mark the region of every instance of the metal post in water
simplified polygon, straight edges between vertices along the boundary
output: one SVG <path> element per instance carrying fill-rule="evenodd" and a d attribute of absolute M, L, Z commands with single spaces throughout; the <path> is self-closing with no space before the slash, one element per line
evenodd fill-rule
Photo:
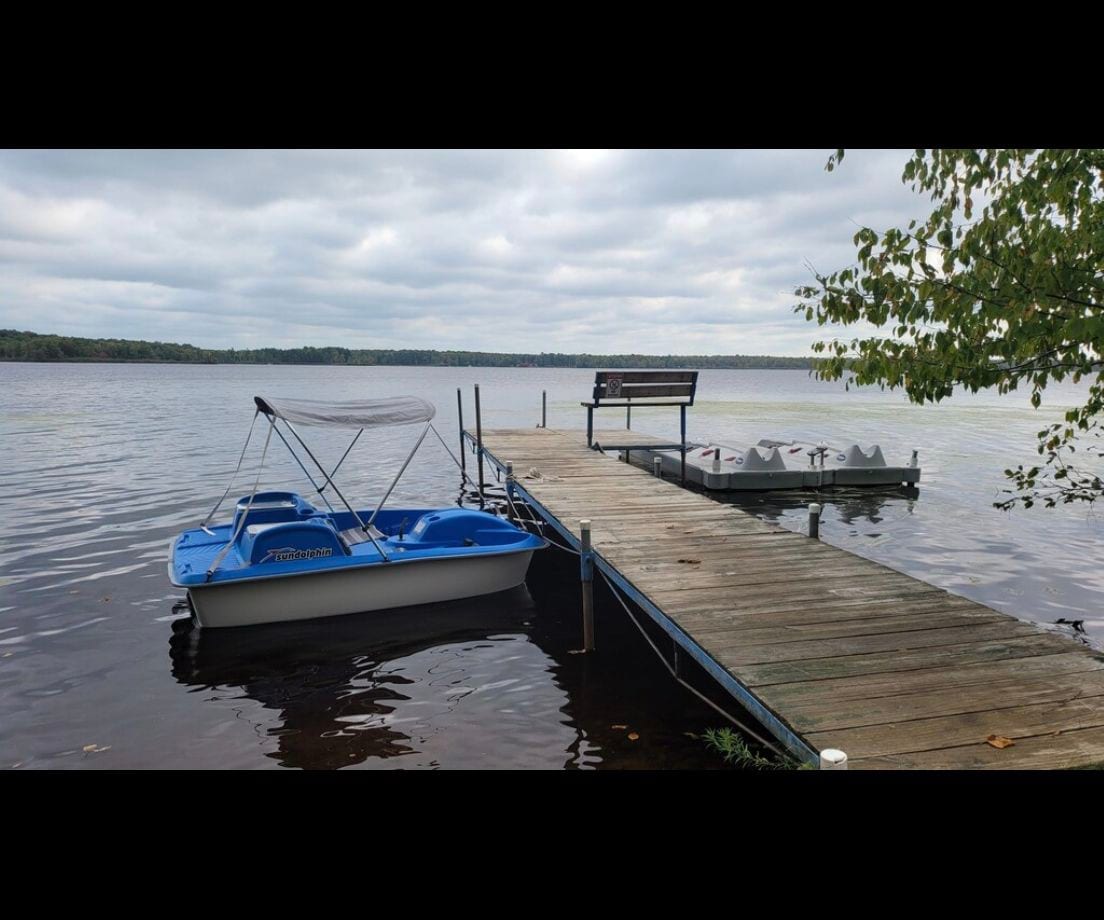
<path fill-rule="evenodd" d="M 514 521 L 512 513 L 514 494 L 514 478 L 513 465 L 512 461 L 506 461 L 505 465 L 506 469 L 506 493 L 508 498 L 506 511 L 508 520 Z"/>
<path fill-rule="evenodd" d="M 541 428 L 547 428 L 547 391 L 542 389 L 542 417 Z"/>
<path fill-rule="evenodd" d="M 681 481 L 684 487 L 686 482 L 686 404 L 680 404 L 680 427 L 681 449 Z"/>
<path fill-rule="evenodd" d="M 461 388 L 457 387 L 458 418 L 460 449 L 460 456 L 462 473 L 466 473 L 466 448 L 464 436 L 462 397 Z"/>
<path fill-rule="evenodd" d="M 631 429 L 631 405 L 627 404 L 626 408 L 627 409 L 626 420 L 626 429 Z M 631 397 L 627 397 L 627 403 L 631 400 Z"/>
<path fill-rule="evenodd" d="M 845 752 L 837 749 L 825 749 L 820 752 L 820 770 L 847 770 L 847 756 Z"/>
<path fill-rule="evenodd" d="M 479 507 L 484 506 L 484 490 L 487 488 L 482 477 L 482 410 L 479 404 L 479 385 L 477 382 L 476 387 L 476 454 L 479 464 Z"/>
<path fill-rule="evenodd" d="M 821 505 L 817 503 L 811 503 L 809 506 L 809 538 L 819 539 L 819 527 L 821 510 Z"/>
<path fill-rule="evenodd" d="M 579 521 L 581 539 L 580 570 L 582 594 L 583 628 L 583 652 L 595 651 L 594 625 L 593 562 L 593 556 L 591 546 L 591 520 L 583 519 Z"/>
<path fill-rule="evenodd" d="M 658 456 L 653 459 L 653 472 L 656 477 L 662 478 L 662 458 Z"/>

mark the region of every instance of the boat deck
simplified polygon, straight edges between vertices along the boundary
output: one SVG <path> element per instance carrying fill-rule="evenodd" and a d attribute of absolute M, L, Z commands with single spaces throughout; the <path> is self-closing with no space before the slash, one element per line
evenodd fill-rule
<path fill-rule="evenodd" d="M 1065 768 L 1104 764 L 1104 656 L 1067 636 L 1048 631 L 823 542 L 782 528 L 588 448 L 583 431 L 536 429 L 483 431 L 485 457 L 501 469 L 512 460 L 518 491 L 574 548 L 580 546 L 579 518 L 591 519 L 596 566 L 797 756 L 813 763 L 827 747 L 846 751 L 851 768 Z M 595 432 L 598 443 L 624 442 L 623 432 Z"/>

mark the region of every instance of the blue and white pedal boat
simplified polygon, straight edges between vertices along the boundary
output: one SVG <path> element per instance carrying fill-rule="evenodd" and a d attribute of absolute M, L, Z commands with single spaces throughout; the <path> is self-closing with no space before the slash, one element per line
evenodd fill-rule
<path fill-rule="evenodd" d="M 440 602 L 507 590 L 523 583 L 533 552 L 547 545 L 545 540 L 489 512 L 456 507 L 384 509 L 384 504 L 432 426 L 433 405 L 413 397 L 331 404 L 302 400 L 256 398 L 255 424 L 262 415 L 269 427 L 253 492 L 238 501 L 231 523 L 207 526 L 233 485 L 233 481 L 201 527 L 186 531 L 171 541 L 169 571 L 171 584 L 186 589 L 196 622 L 202 627 L 225 627 L 314 618 Z M 365 428 L 425 422 L 422 435 L 376 508 L 358 510 L 350 506 L 332 479 Z M 301 460 L 277 424 L 282 423 L 318 469 L 318 480 L 299 462 L 325 507 L 321 509 L 293 491 L 257 491 L 271 435 L 275 432 L 297 459 Z M 299 436 L 294 424 L 331 425 L 357 429 L 357 434 L 336 467 L 328 474 Z M 327 492 L 334 496 L 345 510 L 334 509 Z M 236 475 L 247 450 L 243 448 Z"/>

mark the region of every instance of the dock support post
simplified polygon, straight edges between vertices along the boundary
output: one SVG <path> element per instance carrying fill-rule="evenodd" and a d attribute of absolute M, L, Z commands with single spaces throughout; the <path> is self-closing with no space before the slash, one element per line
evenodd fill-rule
<path fill-rule="evenodd" d="M 629 404 L 631 397 L 626 398 L 627 403 L 626 408 L 627 412 L 626 417 L 626 430 L 631 429 L 631 404 Z"/>
<path fill-rule="evenodd" d="M 653 472 L 656 477 L 662 478 L 662 458 L 658 456 L 653 458 Z"/>
<path fill-rule="evenodd" d="M 547 428 L 547 391 L 542 389 L 542 415 L 541 428 Z"/>
<path fill-rule="evenodd" d="M 809 530 L 808 534 L 810 538 L 819 539 L 819 527 L 821 510 L 821 505 L 817 503 L 811 503 L 809 506 Z"/>
<path fill-rule="evenodd" d="M 506 475 L 506 493 L 508 498 L 506 511 L 508 520 L 514 521 L 512 512 L 515 495 L 513 465 L 512 461 L 505 461 Z"/>
<path fill-rule="evenodd" d="M 460 445 L 460 460 L 462 473 L 466 473 L 466 448 L 464 434 L 462 400 L 462 395 L 461 388 L 457 388 L 458 421 Z"/>
<path fill-rule="evenodd" d="M 820 770 L 847 770 L 847 756 L 845 752 L 835 749 L 826 749 L 820 752 Z"/>
<path fill-rule="evenodd" d="M 474 385 L 475 403 L 477 446 L 478 482 L 480 508 L 483 509 L 485 488 L 484 479 L 484 452 L 482 436 L 480 392 L 479 384 Z"/>
<path fill-rule="evenodd" d="M 686 406 L 684 404 L 680 406 L 680 421 L 681 445 L 681 482 L 684 487 L 686 483 Z"/>
<path fill-rule="evenodd" d="M 583 652 L 594 651 L 595 647 L 594 626 L 593 557 L 591 546 L 591 520 L 583 519 L 579 521 L 581 539 L 580 572 L 582 591 L 583 631 Z"/>

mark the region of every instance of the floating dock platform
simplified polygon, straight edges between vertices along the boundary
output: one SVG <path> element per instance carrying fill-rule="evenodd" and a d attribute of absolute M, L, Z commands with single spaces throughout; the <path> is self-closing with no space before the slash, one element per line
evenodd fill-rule
<path fill-rule="evenodd" d="M 593 564 L 628 599 L 634 603 L 800 760 L 817 765 L 822 750 L 843 750 L 850 768 L 1066 768 L 1104 765 L 1104 655 L 1066 636 L 1023 621 L 825 543 L 764 521 L 588 447 L 584 431 L 537 429 L 482 431 L 483 457 L 502 472 L 511 461 L 516 491 L 573 549 L 581 548 L 580 519 L 591 519 Z M 614 443 L 624 432 L 595 432 L 595 441 Z"/>
<path fill-rule="evenodd" d="M 803 446 L 787 456 L 777 447 L 751 447 L 745 450 L 716 444 L 687 443 L 686 480 L 709 491 L 756 491 L 850 487 L 873 487 L 914 486 L 920 482 L 921 471 L 914 452 L 912 461 L 904 466 L 888 466 L 877 444 L 867 452 L 854 445 L 843 452 L 827 450 L 832 456 L 833 465 L 827 465 L 822 454 L 819 465 L 798 466 L 803 454 L 809 454 Z M 629 436 L 639 447 L 624 452 L 629 461 L 651 472 L 657 459 L 664 476 L 681 477 L 682 463 L 681 451 L 664 447 L 662 439 L 637 432 L 618 431 L 612 435 L 605 433 L 608 443 L 624 442 Z M 595 447 L 601 450 L 601 438 L 595 437 Z"/>

